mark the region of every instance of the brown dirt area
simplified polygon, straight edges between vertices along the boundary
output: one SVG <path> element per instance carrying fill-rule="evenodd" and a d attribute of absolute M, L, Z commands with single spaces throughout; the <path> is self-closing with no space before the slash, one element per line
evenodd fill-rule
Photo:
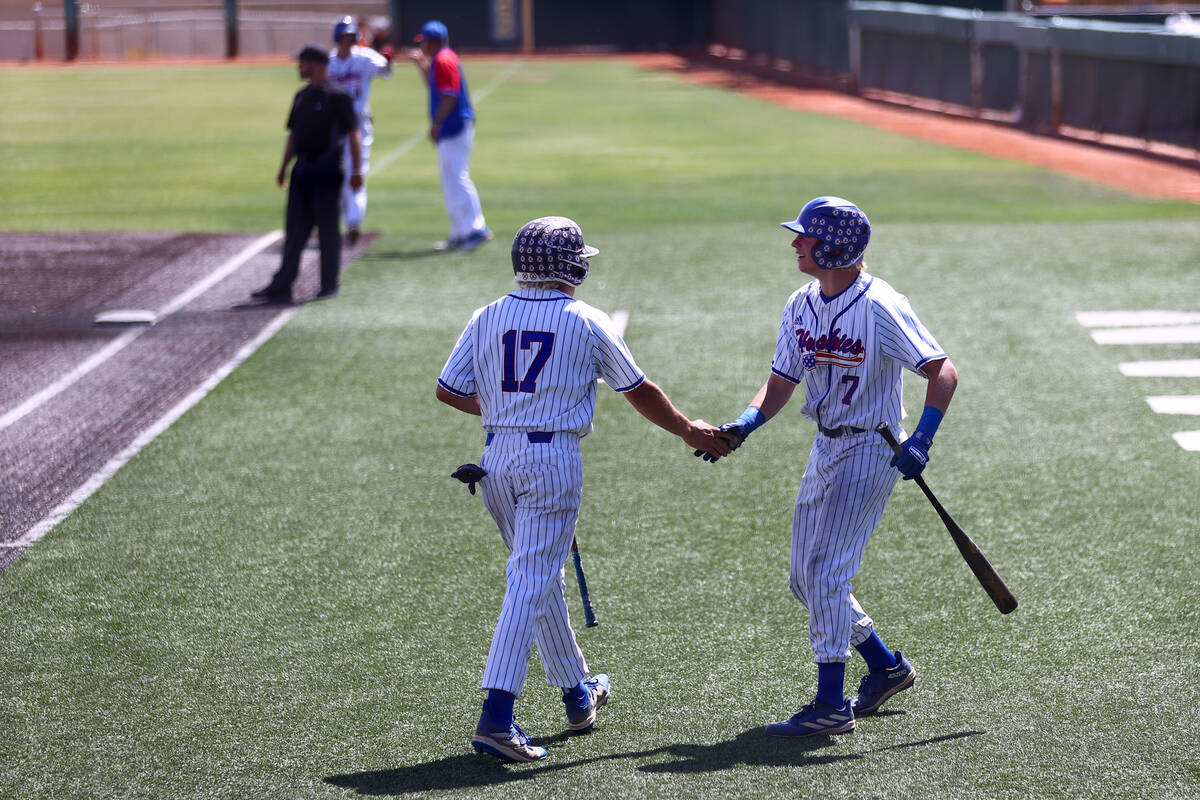
<path fill-rule="evenodd" d="M 635 62 L 642 68 L 675 72 L 687 80 L 737 91 L 789 108 L 848 119 L 895 133 L 1002 158 L 1021 161 L 1136 194 L 1200 203 L 1200 168 L 1155 157 L 1081 142 L 1037 135 L 992 122 L 956 117 L 867 99 L 830 90 L 800 88 L 770 81 L 746 72 L 668 54 L 635 56 Z"/>

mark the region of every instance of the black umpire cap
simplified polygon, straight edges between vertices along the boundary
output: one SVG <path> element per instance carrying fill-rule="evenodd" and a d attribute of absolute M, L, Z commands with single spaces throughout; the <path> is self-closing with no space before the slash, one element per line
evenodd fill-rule
<path fill-rule="evenodd" d="M 304 46 L 295 56 L 296 60 L 300 61 L 317 62 L 324 64 L 329 64 L 329 53 L 324 49 L 314 44 L 310 44 Z"/>

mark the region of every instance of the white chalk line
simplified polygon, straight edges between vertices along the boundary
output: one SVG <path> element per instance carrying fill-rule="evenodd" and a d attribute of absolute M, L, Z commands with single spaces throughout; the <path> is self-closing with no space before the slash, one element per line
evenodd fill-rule
<path fill-rule="evenodd" d="M 1077 312 L 1075 316 L 1079 324 L 1085 327 L 1126 327 L 1168 325 L 1179 325 L 1193 323 L 1200 323 L 1200 312 L 1193 312 L 1158 310 L 1133 310 L 1129 311 L 1091 311 Z"/>
<path fill-rule="evenodd" d="M 1200 395 L 1182 395 L 1178 396 L 1150 396 L 1145 398 L 1152 410 L 1159 414 L 1178 415 L 1200 415 Z"/>
<path fill-rule="evenodd" d="M 1118 364 L 1118 368 L 1123 375 L 1135 377 L 1200 377 L 1200 359 L 1181 359 L 1179 360 L 1153 361 L 1125 362 Z"/>
<path fill-rule="evenodd" d="M 611 316 L 612 321 L 617 334 L 623 338 L 625 333 L 629 318 L 629 311 L 617 310 Z"/>
<path fill-rule="evenodd" d="M 612 313 L 611 319 L 615 330 L 619 337 L 624 337 L 625 332 L 629 318 L 629 311 L 617 310 Z M 606 384 L 602 377 L 596 381 L 600 384 Z"/>
<path fill-rule="evenodd" d="M 1193 343 L 1200 340 L 1200 312 L 1157 310 L 1122 310 L 1118 311 L 1094 311 L 1076 312 L 1075 317 L 1080 326 L 1102 329 L 1091 331 L 1091 337 L 1096 343 L 1113 345 Z M 1175 359 L 1171 360 L 1124 362 L 1117 365 L 1123 375 L 1133 377 L 1200 377 L 1200 359 Z M 1152 411 L 1159 414 L 1200 416 L 1200 396 L 1151 396 L 1144 398 Z M 1200 430 L 1173 432 L 1172 437 L 1186 451 L 1200 451 Z"/>
<path fill-rule="evenodd" d="M 127 346 L 146 331 L 147 326 L 126 331 L 52 383 L 0 417 L 0 432 L 37 409 L 69 388 Z M 261 237 L 246 247 L 211 273 L 168 302 L 157 314 L 156 318 L 161 319 L 181 308 L 243 265 L 262 250 L 282 238 L 282 231 L 277 230 Z"/>
<path fill-rule="evenodd" d="M 1191 325 L 1166 325 L 1150 327 L 1116 328 L 1093 330 L 1090 335 L 1096 343 L 1104 345 L 1190 343 L 1200 342 L 1200 323 Z"/>
<path fill-rule="evenodd" d="M 125 448 L 89 478 L 67 498 L 17 540 L 0 544 L 0 549 L 27 548 L 33 545 L 94 493 L 126 463 L 201 400 L 238 366 L 282 328 L 296 312 L 296 308 L 283 309 L 257 336 L 242 347 L 237 353 L 162 417 L 141 433 Z"/>
<path fill-rule="evenodd" d="M 413 148 L 416 144 L 428 137 L 428 128 L 412 135 L 376 163 L 371 166 L 370 172 L 376 175 L 394 163 Z M 491 93 L 521 66 L 521 61 L 517 59 L 509 62 L 505 69 L 472 97 L 474 103 L 479 103 L 486 99 Z"/>
<path fill-rule="evenodd" d="M 1177 432 L 1171 435 L 1182 448 L 1188 451 L 1200 451 L 1200 430 Z"/>

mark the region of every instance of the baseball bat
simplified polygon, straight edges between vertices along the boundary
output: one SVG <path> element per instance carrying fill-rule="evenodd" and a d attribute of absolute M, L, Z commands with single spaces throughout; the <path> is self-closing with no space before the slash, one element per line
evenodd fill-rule
<path fill-rule="evenodd" d="M 959 551 L 979 582 L 1002 614 L 1008 614 L 1015 610 L 1018 604 L 1016 598 L 979 548 L 971 538 L 945 509 L 925 482 L 919 475 L 912 479 L 922 490 L 943 522 Z M 898 456 L 901 452 L 901 447 L 891 432 L 887 422 L 881 422 L 875 429 L 882 436 Z"/>
<path fill-rule="evenodd" d="M 586 627 L 595 627 L 599 624 L 591 603 L 590 595 L 582 565 L 580 552 L 578 547 L 577 540 L 573 538 L 571 552 L 584 611 Z"/>

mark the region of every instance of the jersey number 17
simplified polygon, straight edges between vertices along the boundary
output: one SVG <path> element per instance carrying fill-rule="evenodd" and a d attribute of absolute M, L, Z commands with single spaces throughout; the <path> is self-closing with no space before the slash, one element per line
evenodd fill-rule
<path fill-rule="evenodd" d="M 501 388 L 503 392 L 516 392 L 533 393 L 536 389 L 537 378 L 545 366 L 552 352 L 555 334 L 551 332 L 537 331 L 521 331 L 519 335 L 519 345 L 521 350 L 531 350 L 536 343 L 538 348 L 524 376 L 518 381 L 516 375 L 516 352 L 518 345 L 518 331 L 509 329 L 501 338 L 504 349 L 504 361 Z"/>

